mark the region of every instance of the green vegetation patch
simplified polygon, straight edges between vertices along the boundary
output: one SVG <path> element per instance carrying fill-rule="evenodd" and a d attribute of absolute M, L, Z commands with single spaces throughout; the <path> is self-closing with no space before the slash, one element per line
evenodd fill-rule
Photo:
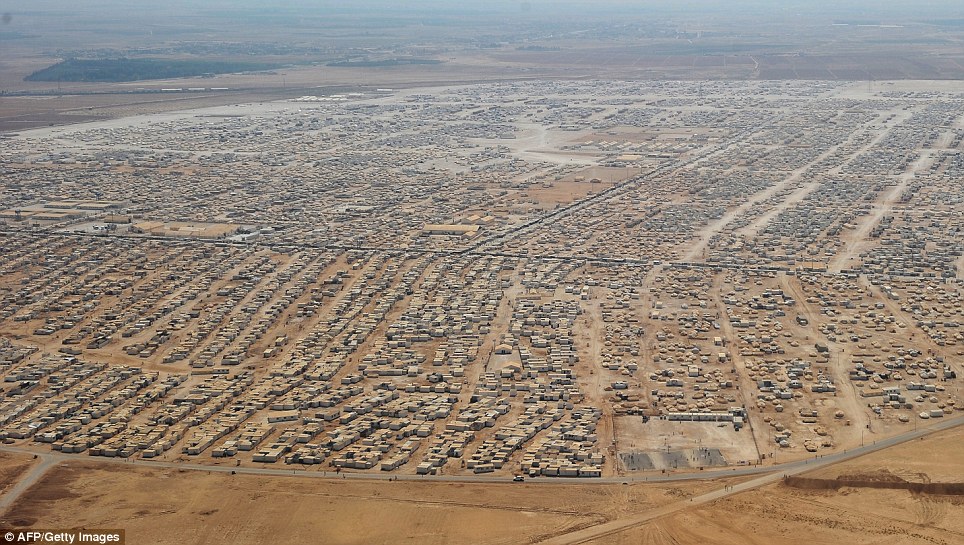
<path fill-rule="evenodd" d="M 276 63 L 192 59 L 188 60 L 143 58 L 137 59 L 120 58 L 116 59 L 68 59 L 28 75 L 25 80 L 30 81 L 101 82 L 118 82 L 189 77 L 228 73 L 268 70 L 283 66 Z"/>

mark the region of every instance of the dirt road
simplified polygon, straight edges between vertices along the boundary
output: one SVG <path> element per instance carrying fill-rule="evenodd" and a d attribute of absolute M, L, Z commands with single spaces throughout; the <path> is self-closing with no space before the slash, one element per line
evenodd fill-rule
<path fill-rule="evenodd" d="M 0 498 L 0 512 L 4 511 L 8 508 L 28 489 L 32 486 L 51 468 L 60 462 L 53 457 L 42 454 L 37 454 L 41 462 L 28 470 L 15 485 L 5 492 Z"/>
<path fill-rule="evenodd" d="M 556 536 L 539 543 L 543 545 L 573 545 L 586 542 L 634 527 L 664 516 L 779 481 L 786 475 L 793 475 L 825 467 L 930 434 L 964 424 L 964 417 L 949 419 L 928 428 L 903 434 L 852 450 L 826 456 L 822 458 L 804 460 L 785 464 L 775 467 L 773 472 L 745 482 L 715 490 L 695 497 L 666 505 L 652 510 Z"/>
<path fill-rule="evenodd" d="M 868 238 L 873 228 L 879 224 L 883 217 L 891 212 L 911 181 L 918 173 L 926 171 L 934 161 L 934 150 L 927 150 L 920 155 L 898 179 L 898 183 L 880 197 L 873 205 L 871 213 L 864 217 L 855 228 L 848 233 L 844 233 L 842 237 L 844 248 L 835 255 L 828 265 L 828 271 L 833 272 L 839 272 L 844 268 L 850 268 L 850 262 L 861 252 L 871 245 L 872 241 Z"/>

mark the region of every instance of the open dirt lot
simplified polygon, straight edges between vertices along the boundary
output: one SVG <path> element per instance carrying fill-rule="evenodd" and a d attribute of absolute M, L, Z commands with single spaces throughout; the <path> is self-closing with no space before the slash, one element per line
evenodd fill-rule
<path fill-rule="evenodd" d="M 964 478 L 964 461 L 960 455 L 964 446 L 964 430 L 959 428 L 910 442 L 808 474 L 805 477 L 824 478 L 849 478 L 854 475 L 871 475 L 876 473 L 893 475 L 912 482 L 961 482 Z"/>
<path fill-rule="evenodd" d="M 915 496 L 906 491 L 843 489 L 839 492 L 793 490 L 777 484 L 767 488 L 745 493 L 709 506 L 678 514 L 645 526 L 590 542 L 596 544 L 613 544 L 650 543 L 654 544 L 697 543 L 721 545 L 785 543 L 790 544 L 833 544 L 837 543 L 878 544 L 958 543 L 961 538 L 964 503 L 958 496 Z"/>
<path fill-rule="evenodd" d="M 681 423 L 654 419 L 644 425 L 638 417 L 619 417 L 618 423 L 620 451 L 646 453 L 652 457 L 660 453 L 673 453 L 685 451 L 705 449 L 718 450 L 728 465 L 752 464 L 758 459 L 759 455 L 752 440 L 748 438 L 749 430 L 735 431 L 730 424 L 721 425 L 709 422 L 691 422 Z M 696 455 L 693 460 L 680 461 L 679 467 L 698 467 L 702 465 L 714 465 Z M 655 469 L 673 470 L 672 463 L 666 467 L 655 466 Z"/>
<path fill-rule="evenodd" d="M 959 543 L 964 532 L 964 497 L 930 494 L 915 494 L 909 491 L 843 487 L 838 490 L 802 490 L 789 487 L 781 483 L 746 492 L 668 517 L 640 527 L 595 540 L 593 544 L 670 543 L 704 543 L 718 545 L 785 543 L 829 544 L 834 543 L 876 544 Z M 806 477 L 833 478 L 842 477 L 875 480 L 900 478 L 912 482 L 960 482 L 964 466 L 960 454 L 964 441 L 964 431 L 955 429 L 894 447 L 810 473 Z"/>
<path fill-rule="evenodd" d="M 31 456 L 8 453 L 0 453 L 0 493 L 9 489 L 35 462 Z"/>
<path fill-rule="evenodd" d="M 506 544 L 532 542 L 720 486 L 715 482 L 662 485 L 608 485 L 604 486 L 534 485 L 526 483 L 488 484 L 341 481 L 214 474 L 163 469 L 117 468 L 72 463 L 52 470 L 3 516 L 1 524 L 22 527 L 123 527 L 132 543 L 184 543 L 187 535 L 192 543 L 316 542 L 346 544 L 407 543 L 471 543 Z"/>

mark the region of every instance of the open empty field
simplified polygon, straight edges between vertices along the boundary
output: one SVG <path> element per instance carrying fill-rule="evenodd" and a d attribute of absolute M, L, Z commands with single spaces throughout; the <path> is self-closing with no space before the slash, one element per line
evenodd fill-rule
<path fill-rule="evenodd" d="M 845 541 L 857 544 L 886 543 L 953 543 L 959 540 L 963 528 L 960 522 L 964 504 L 959 497 L 915 496 L 906 491 L 862 489 L 844 489 L 839 492 L 802 491 L 776 486 L 745 493 L 712 505 L 669 517 L 640 528 L 591 541 L 598 544 L 626 544 L 643 542 L 658 544 L 697 542 L 715 545 L 760 544 L 779 542 L 790 544 L 830 544 Z"/>
<path fill-rule="evenodd" d="M 598 544 L 699 542 L 717 545 L 752 543 L 838 543 L 846 541 L 858 544 L 873 543 L 956 543 L 964 532 L 964 498 L 958 495 L 918 494 L 909 491 L 846 487 L 835 490 L 803 490 L 777 484 L 742 493 L 653 522 L 641 527 L 591 541 Z M 900 478 L 916 482 L 961 482 L 962 463 L 958 454 L 964 443 L 964 435 L 958 428 L 805 474 L 806 477 L 881 480 Z"/>
<path fill-rule="evenodd" d="M 10 489 L 30 468 L 35 462 L 30 455 L 7 453 L 0 453 L 0 492 L 4 492 Z"/>
<path fill-rule="evenodd" d="M 835 465 L 831 468 L 808 473 L 804 476 L 824 479 L 849 478 L 856 476 L 873 476 L 878 474 L 883 478 L 890 476 L 913 482 L 936 482 L 953 483 L 962 481 L 962 462 L 956 454 L 964 445 L 964 432 L 958 429 L 937 434 L 850 461 Z"/>
<path fill-rule="evenodd" d="M 192 543 L 223 543 L 226 538 L 241 543 L 255 543 L 310 540 L 344 544 L 395 543 L 511 543 L 532 542 L 666 502 L 684 501 L 687 496 L 720 484 L 713 482 L 666 485 L 540 486 L 523 483 L 488 484 L 393 481 L 369 482 L 218 474 L 170 469 L 146 469 L 71 463 L 54 468 L 2 516 L 2 524 L 20 527 L 123 527 L 133 542 L 183 543 L 188 535 Z"/>

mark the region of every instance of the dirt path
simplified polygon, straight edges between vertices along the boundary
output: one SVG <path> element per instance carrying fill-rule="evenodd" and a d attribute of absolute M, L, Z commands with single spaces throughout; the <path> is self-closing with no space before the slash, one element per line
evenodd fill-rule
<path fill-rule="evenodd" d="M 781 213 L 790 207 L 800 202 L 820 185 L 819 182 L 810 182 L 789 194 L 785 199 L 744 227 L 734 232 L 734 235 L 753 236 L 757 235 L 760 230 L 768 224 Z M 787 183 L 783 182 L 780 187 L 785 187 Z"/>
<path fill-rule="evenodd" d="M 853 136 L 847 140 L 831 147 L 808 163 L 794 170 L 783 180 L 756 194 L 742 205 L 728 212 L 719 220 L 707 228 L 699 240 L 685 256 L 684 261 L 691 261 L 703 252 L 710 238 L 724 229 L 729 223 L 749 210 L 803 179 L 809 173 L 812 166 L 819 164 L 851 142 Z M 784 199 L 746 226 L 734 231 L 734 235 L 750 237 L 755 235 L 782 212 L 800 202 L 821 185 L 817 180 L 803 184 Z M 893 127 L 910 116 L 910 112 L 899 110 L 891 113 L 897 114 L 895 118 L 887 123 L 885 127 L 880 129 L 875 137 L 862 145 L 851 153 L 849 157 L 855 157 L 880 143 Z M 846 161 L 828 171 L 828 175 L 838 174 Z"/>
<path fill-rule="evenodd" d="M 672 482 L 761 475 L 761 477 L 747 481 L 728 490 L 717 490 L 684 502 L 675 503 L 662 508 L 658 514 L 642 513 L 606 523 L 606 529 L 596 525 L 579 532 L 587 532 L 581 537 L 557 536 L 544 543 L 579 543 L 631 527 L 660 516 L 766 484 L 780 478 L 783 474 L 792 475 L 825 467 L 964 424 L 964 415 L 951 418 L 938 419 L 927 426 L 869 443 L 862 447 L 826 455 L 822 458 L 799 460 L 773 466 L 753 466 L 714 471 L 611 477 L 591 479 L 540 478 L 527 480 L 525 484 L 545 486 L 582 484 L 588 486 L 626 482 Z M 345 479 L 371 481 L 468 482 L 507 483 L 512 482 L 512 476 L 492 475 L 387 475 L 364 473 L 321 471 L 309 471 L 297 468 L 267 467 L 237 467 L 233 465 L 205 465 L 185 462 L 81 456 L 85 464 L 125 465 L 146 468 L 166 468 L 187 471 L 202 471 L 212 473 L 230 473 L 286 477 L 317 478 L 335 480 Z M 0 445 L 0 451 L 22 454 L 36 454 L 45 460 L 0 498 L 0 509 L 7 507 L 49 469 L 61 462 L 78 461 L 78 455 L 53 452 L 37 453 L 27 448 Z"/>
<path fill-rule="evenodd" d="M 891 212 L 912 179 L 920 172 L 926 171 L 934 161 L 936 151 L 928 150 L 922 153 L 898 179 L 898 183 L 880 197 L 873 205 L 871 213 L 864 217 L 855 228 L 841 237 L 845 245 L 827 265 L 830 272 L 838 273 L 844 268 L 853 268 L 847 266 L 858 254 L 875 243 L 868 237 L 874 227 L 878 225 L 884 216 Z"/>
<path fill-rule="evenodd" d="M 936 343 L 925 331 L 918 327 L 914 318 L 905 311 L 903 306 L 900 301 L 896 301 L 892 299 L 884 293 L 880 286 L 874 286 L 863 274 L 859 279 L 863 286 L 872 293 L 876 299 L 882 302 L 885 306 L 887 311 L 895 317 L 897 321 L 906 325 L 905 331 L 901 334 L 908 336 L 909 339 L 926 344 L 928 348 L 939 354 L 947 352 L 947 348 L 939 346 Z"/>
<path fill-rule="evenodd" d="M 725 351 L 729 353 L 732 367 L 737 370 L 735 380 L 739 382 L 738 398 L 741 404 L 748 409 L 747 416 L 750 432 L 757 455 L 757 460 L 760 460 L 760 448 L 761 442 L 758 436 L 757 427 L 765 429 L 758 413 L 753 410 L 755 406 L 752 399 L 747 399 L 747 392 L 755 391 L 755 385 L 746 369 L 746 363 L 739 349 L 739 335 L 733 327 L 727 312 L 727 308 L 722 299 L 724 275 L 717 273 L 714 278 L 710 293 L 710 298 L 714 305 L 719 316 L 720 334 L 725 343 Z"/>
<path fill-rule="evenodd" d="M 588 369 L 588 375 L 581 377 L 580 386 L 587 402 L 602 409 L 602 415 L 597 424 L 598 445 L 602 449 L 607 449 L 607 455 L 613 460 L 611 465 L 608 460 L 604 467 L 604 475 L 610 476 L 619 472 L 617 449 L 617 440 L 612 406 L 605 388 L 609 385 L 604 381 L 608 372 L 601 364 L 604 346 L 601 340 L 606 337 L 606 328 L 602 316 L 601 302 L 598 288 L 594 288 L 593 298 L 582 305 L 584 312 L 580 319 L 583 323 L 583 328 L 577 328 L 577 343 L 586 343 L 584 360 Z"/>
<path fill-rule="evenodd" d="M 819 164 L 834 153 L 850 140 L 847 140 L 828 149 L 806 164 L 792 171 L 782 180 L 755 194 L 740 206 L 726 212 L 722 218 L 709 226 L 703 231 L 701 236 L 684 257 L 683 261 L 692 261 L 704 251 L 711 237 L 719 233 L 734 220 L 775 195 L 784 189 L 798 182 L 815 165 Z M 811 182 L 790 194 L 787 198 L 759 217 L 747 226 L 737 231 L 736 234 L 755 234 L 781 212 L 804 198 L 820 185 L 816 182 Z"/>
<path fill-rule="evenodd" d="M 847 373 L 850 357 L 846 355 L 846 347 L 834 342 L 825 341 L 830 351 L 829 360 L 825 365 L 839 389 L 833 399 L 838 408 L 843 411 L 852 422 L 853 426 L 839 426 L 835 432 L 836 443 L 841 447 L 859 444 L 861 431 L 870 421 L 866 408 L 859 400 L 854 386 Z M 810 334 L 800 342 L 815 343 L 821 339 L 817 325 L 826 320 L 826 316 L 813 304 L 807 302 L 808 295 L 801 287 L 798 277 L 782 276 L 782 287 L 796 300 L 796 311 L 808 320 Z M 841 356 L 845 356 L 845 360 L 841 363 Z"/>
<path fill-rule="evenodd" d="M 35 455 L 41 458 L 41 462 L 33 466 L 23 475 L 17 483 L 3 494 L 0 498 L 0 512 L 3 512 L 11 506 L 24 492 L 38 482 L 39 479 L 50 469 L 59 463 L 54 458 L 43 454 Z"/>
<path fill-rule="evenodd" d="M 540 542 L 541 545 L 573 545 L 586 542 L 623 531 L 662 517 L 740 493 L 780 481 L 784 476 L 794 475 L 828 466 L 940 431 L 964 424 L 964 417 L 958 417 L 916 432 L 910 432 L 847 452 L 835 454 L 813 460 L 809 459 L 782 465 L 777 471 L 737 484 L 714 490 L 701 495 L 633 515 L 553 537 Z"/>

